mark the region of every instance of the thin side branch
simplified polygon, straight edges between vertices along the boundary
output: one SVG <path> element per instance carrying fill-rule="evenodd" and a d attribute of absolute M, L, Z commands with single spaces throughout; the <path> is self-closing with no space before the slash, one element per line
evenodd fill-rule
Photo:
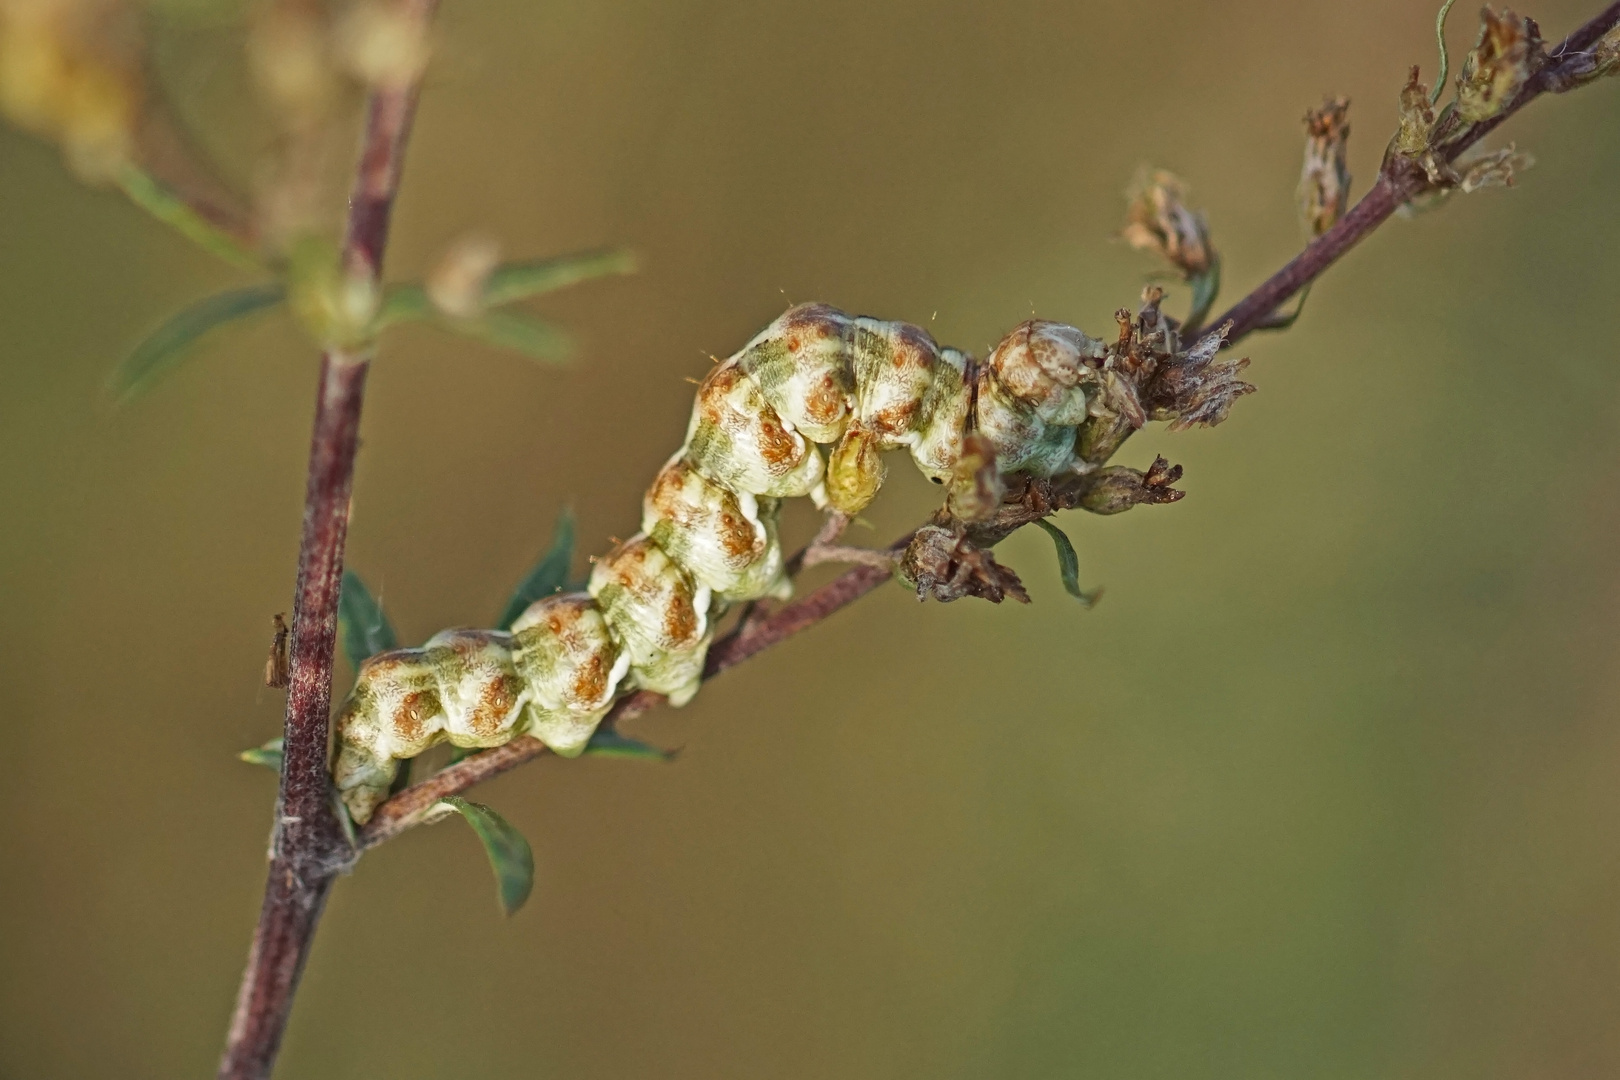
<path fill-rule="evenodd" d="M 222 1080 L 258 1080 L 270 1074 L 318 921 L 335 877 L 357 857 L 333 805 L 328 770 L 329 717 L 338 603 L 360 417 L 370 352 L 329 349 L 323 358 L 309 464 L 292 633 L 291 674 L 284 728 L 284 757 L 265 896 L 218 1074 Z M 343 254 L 345 271 L 357 282 L 377 284 L 405 147 L 415 109 L 417 86 L 376 90 L 369 100 L 359 168 L 352 191 Z M 415 13 L 425 22 L 436 8 L 436 0 L 415 0 Z"/>
<path fill-rule="evenodd" d="M 1228 345 L 1258 328 L 1283 304 L 1316 278 L 1400 207 L 1432 186 L 1424 171 L 1411 162 L 1392 157 L 1368 193 L 1343 218 L 1237 304 L 1208 325 L 1215 327 L 1231 322 Z M 1613 3 L 1548 52 L 1549 63 L 1526 83 L 1502 112 L 1486 121 L 1470 124 L 1456 123 L 1435 133 L 1442 159 L 1450 164 L 1511 116 L 1543 93 L 1558 93 L 1572 88 L 1571 72 L 1581 68 L 1582 55 L 1620 22 L 1620 2 Z M 1189 326 L 1186 337 L 1192 337 L 1197 329 Z"/>

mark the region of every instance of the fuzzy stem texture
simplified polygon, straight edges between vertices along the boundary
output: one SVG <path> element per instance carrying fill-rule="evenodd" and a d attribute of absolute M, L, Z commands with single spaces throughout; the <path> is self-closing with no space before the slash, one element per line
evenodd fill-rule
<path fill-rule="evenodd" d="M 323 357 L 310 454 L 292 630 L 290 678 L 284 728 L 284 753 L 265 895 L 218 1073 L 221 1080 L 259 1080 L 270 1075 L 318 922 L 335 877 L 352 865 L 356 854 L 335 811 L 328 771 L 329 717 L 339 595 L 363 395 L 370 358 L 369 350 L 328 349 Z M 343 254 L 343 266 L 351 281 L 371 287 L 378 283 L 398 183 L 416 104 L 417 85 L 375 90 L 369 98 L 359 164 L 351 193 Z M 417 0 L 410 5 L 425 24 L 437 0 Z"/>

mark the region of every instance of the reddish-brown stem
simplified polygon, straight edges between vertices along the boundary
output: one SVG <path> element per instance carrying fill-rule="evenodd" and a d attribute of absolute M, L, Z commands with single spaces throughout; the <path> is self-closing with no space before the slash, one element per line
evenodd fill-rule
<path fill-rule="evenodd" d="M 1214 328 L 1230 322 L 1229 345 L 1261 327 L 1276 309 L 1322 273 L 1404 204 L 1430 185 L 1425 172 L 1407 159 L 1392 158 L 1369 191 L 1344 217 L 1297 256 L 1211 324 Z M 764 617 L 752 616 L 711 648 L 704 674 L 706 679 L 819 622 L 888 580 L 892 574 L 876 566 L 859 566 L 800 600 Z M 423 820 L 424 812 L 441 798 L 456 794 L 545 753 L 544 744 L 525 735 L 505 745 L 472 756 L 395 795 L 380 806 L 359 836 L 361 850 L 383 843 Z M 1573 85 L 1568 77 L 1580 54 L 1620 23 L 1620 0 L 1616 1 L 1550 51 L 1550 61 L 1498 116 L 1480 123 L 1441 132 L 1445 142 L 1441 156 L 1449 163 L 1529 101 L 1546 92 L 1562 92 Z M 620 700 L 603 723 L 610 724 L 637 717 L 662 702 L 662 696 L 642 691 Z M 898 540 L 895 549 L 903 548 L 910 536 Z M 1189 339 L 1199 329 L 1188 327 Z"/>
<path fill-rule="evenodd" d="M 337 615 L 349 506 L 369 352 L 330 348 L 323 357 L 310 454 L 292 631 L 291 673 L 284 727 L 283 760 L 265 895 L 218 1074 L 222 1080 L 257 1080 L 270 1074 L 317 924 L 334 880 L 356 857 L 334 808 L 328 771 L 329 716 Z M 415 108 L 416 86 L 375 90 L 368 103 L 360 160 L 351 196 L 343 253 L 344 268 L 351 280 L 374 286 L 378 281 L 404 152 Z M 413 8 L 425 23 L 437 0 L 417 0 Z"/>
<path fill-rule="evenodd" d="M 1208 324 L 1213 329 L 1230 322 L 1229 345 L 1258 328 L 1278 309 L 1402 206 L 1431 186 L 1426 173 L 1412 161 L 1392 156 L 1371 189 L 1340 221 L 1307 246 L 1302 252 L 1226 312 Z M 1446 120 L 1436 138 L 1441 142 L 1440 157 L 1449 164 L 1521 108 L 1545 92 L 1563 92 L 1573 87 L 1567 73 L 1579 66 L 1579 56 L 1620 23 L 1620 3 L 1616 1 L 1550 51 L 1548 64 L 1525 84 L 1515 98 L 1498 115 L 1481 122 L 1451 127 Z M 1198 328 L 1189 328 L 1189 338 Z"/>

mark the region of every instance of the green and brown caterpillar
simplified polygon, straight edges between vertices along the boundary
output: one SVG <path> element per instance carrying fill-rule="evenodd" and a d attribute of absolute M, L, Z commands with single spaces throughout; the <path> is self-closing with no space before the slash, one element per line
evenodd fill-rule
<path fill-rule="evenodd" d="M 1029 321 L 1013 330 L 983 362 L 937 343 L 919 326 L 847 315 L 822 304 L 793 307 L 708 375 L 699 388 L 684 444 L 662 469 L 644 497 L 641 532 L 596 561 L 586 592 L 551 596 L 531 605 L 507 631 L 468 629 L 443 630 L 419 648 L 392 650 L 367 660 L 339 714 L 335 782 L 354 820 L 363 824 L 386 796 L 399 763 L 440 742 L 487 749 L 528 733 L 562 756 L 578 755 L 616 699 L 638 688 L 660 692 L 679 706 L 696 694 L 716 621 L 731 604 L 790 593 L 777 527 L 782 499 L 806 495 L 837 514 L 852 515 L 869 503 L 883 482 L 882 452 L 903 447 L 966 519 L 999 503 L 1001 476 L 1059 477 L 1092 469 L 1077 453 L 1077 432 L 1090 415 L 1106 415 L 1116 382 L 1107 345 L 1070 325 Z"/>

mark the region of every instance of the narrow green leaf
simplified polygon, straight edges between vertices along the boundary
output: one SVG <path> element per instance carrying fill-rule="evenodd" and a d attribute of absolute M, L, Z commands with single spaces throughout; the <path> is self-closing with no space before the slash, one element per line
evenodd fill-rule
<path fill-rule="evenodd" d="M 668 762 L 675 758 L 677 751 L 667 751 L 607 729 L 598 728 L 591 737 L 583 753 L 589 755 Z"/>
<path fill-rule="evenodd" d="M 222 292 L 195 302 L 171 317 L 144 339 L 114 371 L 109 381 L 109 391 L 120 404 L 126 403 L 145 390 L 183 358 L 189 346 L 207 332 L 232 321 L 282 302 L 286 294 L 282 283 L 273 282 Z"/>
<path fill-rule="evenodd" d="M 462 815 L 477 834 L 483 844 L 497 880 L 498 898 L 505 914 L 512 915 L 523 905 L 532 890 L 534 869 L 532 851 L 526 839 L 497 813 L 488 807 L 456 796 L 440 799 L 440 805 L 448 805 Z"/>
<path fill-rule="evenodd" d="M 264 269 L 264 262 L 231 234 L 204 218 L 185 200 L 141 169 L 130 166 L 121 170 L 116 179 L 118 186 L 132 202 L 204 249 L 232 264 L 249 269 Z"/>
<path fill-rule="evenodd" d="M 353 669 L 357 672 L 364 661 L 372 656 L 398 647 L 396 634 L 383 611 L 360 577 L 351 570 L 345 570 L 340 594 L 338 615 L 340 636 L 345 655 Z"/>
<path fill-rule="evenodd" d="M 573 340 L 566 333 L 545 323 L 512 312 L 490 311 L 467 319 L 450 316 L 435 307 L 420 285 L 392 287 L 385 296 L 372 327 L 378 332 L 391 326 L 410 322 L 425 321 L 449 332 L 522 353 L 534 359 L 549 362 L 567 361 L 574 351 Z"/>
<path fill-rule="evenodd" d="M 1311 283 L 1303 287 L 1298 295 L 1298 301 L 1293 311 L 1285 315 L 1274 313 L 1261 323 L 1255 327 L 1255 331 L 1268 331 L 1285 330 L 1291 327 L 1299 318 L 1302 314 L 1311 289 Z"/>
<path fill-rule="evenodd" d="M 515 620 L 534 602 L 562 590 L 566 584 L 572 559 L 575 537 L 575 521 L 572 511 L 565 507 L 558 515 L 550 547 L 515 589 L 497 624 L 502 630 L 509 630 Z"/>
<path fill-rule="evenodd" d="M 460 319 L 439 315 L 434 319 L 435 325 L 452 332 L 495 346 L 512 350 L 543 362 L 563 362 L 573 354 L 573 341 L 566 333 L 549 325 L 527 317 L 504 311 L 490 311 L 474 318 Z"/>
<path fill-rule="evenodd" d="M 454 765 L 479 752 L 479 748 L 452 746 L 450 749 L 447 765 Z"/>
<path fill-rule="evenodd" d="M 1038 519 L 1035 523 L 1051 536 L 1056 548 L 1062 581 L 1066 591 L 1089 609 L 1100 595 L 1100 589 L 1088 593 L 1082 590 L 1079 584 L 1079 564 L 1077 554 L 1070 540 L 1063 531 L 1046 519 Z"/>
<path fill-rule="evenodd" d="M 490 276 L 484 289 L 484 301 L 492 307 L 556 290 L 589 279 L 614 274 L 629 274 L 637 270 L 637 261 L 633 254 L 620 250 L 601 250 L 549 258 L 510 263 L 500 266 Z"/>
<path fill-rule="evenodd" d="M 283 738 L 277 737 L 266 742 L 260 746 L 244 750 L 238 754 L 239 759 L 247 763 L 265 766 L 279 773 L 283 764 Z"/>
<path fill-rule="evenodd" d="M 375 317 L 374 328 L 379 331 L 397 323 L 436 319 L 441 317 L 421 285 L 411 284 L 391 287 L 386 292 Z"/>

